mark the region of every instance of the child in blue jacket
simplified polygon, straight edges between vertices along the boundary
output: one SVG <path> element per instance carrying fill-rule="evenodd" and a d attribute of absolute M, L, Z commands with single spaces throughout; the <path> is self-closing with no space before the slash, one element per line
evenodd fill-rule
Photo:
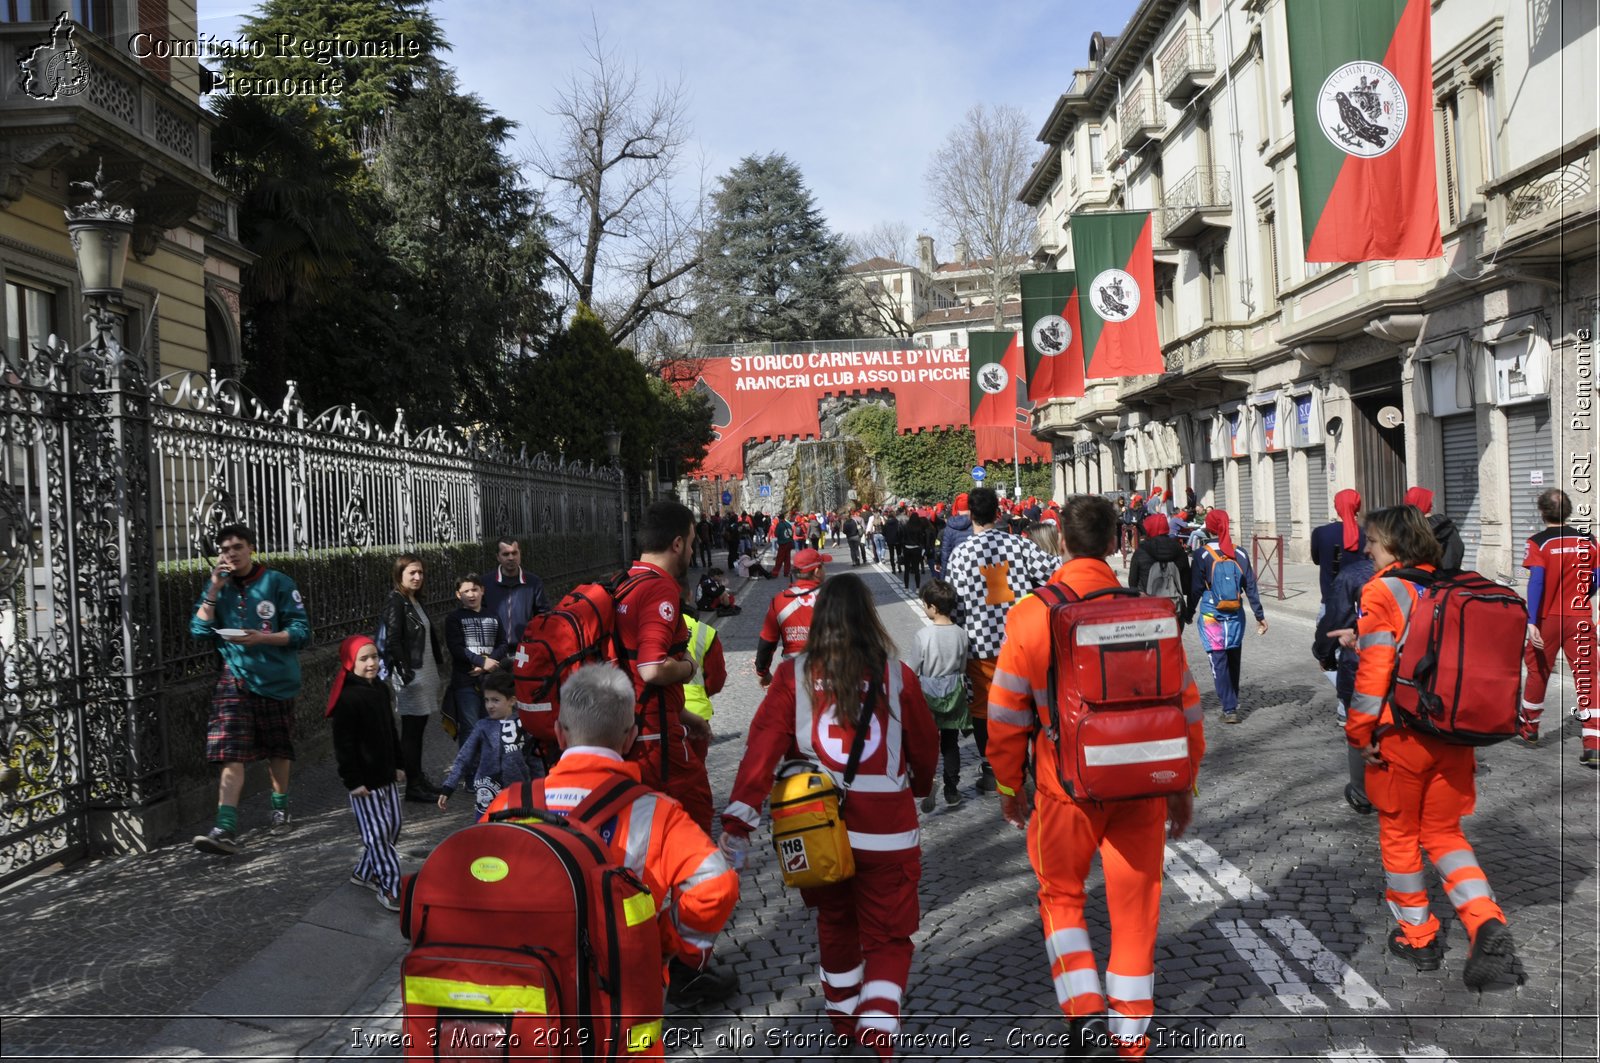
<path fill-rule="evenodd" d="M 474 790 L 476 815 L 481 817 L 496 795 L 507 786 L 529 780 L 531 776 L 521 751 L 524 736 L 515 714 L 514 681 L 509 672 L 497 671 L 484 676 L 481 683 L 485 716 L 477 721 L 441 785 L 438 808 L 446 809 L 448 800 L 465 778 Z"/>

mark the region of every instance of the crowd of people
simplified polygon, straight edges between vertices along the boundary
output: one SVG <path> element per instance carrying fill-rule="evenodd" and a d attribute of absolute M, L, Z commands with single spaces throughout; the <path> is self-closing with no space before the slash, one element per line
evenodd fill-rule
<path fill-rule="evenodd" d="M 1164 841 L 1182 834 L 1193 815 L 1192 792 L 1105 802 L 1084 799 L 1044 766 L 1057 754 L 1047 588 L 1071 601 L 1125 586 L 1105 559 L 1122 551 L 1129 591 L 1170 601 L 1177 630 L 1194 623 L 1226 724 L 1237 722 L 1246 609 L 1263 636 L 1268 628 L 1249 555 L 1232 541 L 1229 513 L 1151 493 L 1010 504 L 981 486 L 945 504 L 868 507 L 843 514 L 696 514 L 677 501 L 653 504 L 640 522 L 638 559 L 616 584 L 615 660 L 578 668 L 562 684 L 556 748 L 532 747 L 521 730 L 511 667 L 521 631 L 551 606 L 512 537 L 499 540 L 494 573 L 457 580 L 457 607 L 436 627 L 420 604 L 427 566 L 412 554 L 398 557 L 377 633 L 345 639 L 327 713 L 363 852 L 350 878 L 398 908 L 401 800 L 446 804 L 459 787 L 471 787 L 475 816 L 505 806 L 512 788 L 533 787 L 566 810 L 610 777 L 641 781 L 655 792 L 610 842 L 616 857 L 648 882 L 661 917 L 667 999 L 684 1008 L 722 1001 L 737 989 L 737 977 L 713 964 L 714 939 L 739 899 L 739 875 L 781 763 L 805 757 L 844 787 L 854 877 L 800 893 L 816 913 L 822 997 L 842 1055 L 892 1057 L 919 922 L 920 812 L 963 802 L 961 741 L 970 735 L 977 767 L 972 792 L 998 795 L 998 816 L 1024 832 L 1037 879 L 1049 975 L 1068 1029 L 1069 1058 L 1141 1058 L 1149 1047 Z M 1343 490 L 1333 500 L 1338 518 L 1311 536 L 1322 601 L 1313 653 L 1335 690 L 1348 754 L 1346 800 L 1357 813 L 1377 813 L 1387 898 L 1397 921 L 1387 947 L 1422 971 L 1438 969 L 1443 949 L 1421 871 L 1425 849 L 1470 936 L 1464 980 L 1476 988 L 1505 975 L 1515 958 L 1510 930 L 1459 823 L 1473 809 L 1473 751 L 1406 729 L 1390 710 L 1391 682 L 1411 607 L 1432 576 L 1461 563 L 1459 531 L 1414 487 L 1403 504 L 1363 515 L 1359 495 Z M 236 524 L 219 535 L 220 560 L 195 611 L 191 633 L 216 643 L 223 663 L 207 733 L 207 758 L 222 766 L 216 825 L 193 843 L 211 854 L 237 851 L 237 808 L 245 761 L 269 761 L 274 829 L 286 829 L 298 654 L 312 636 L 299 589 L 254 558 L 254 533 Z M 1527 541 L 1528 621 L 1519 738 L 1537 743 L 1555 655 L 1567 654 L 1583 714 L 1581 764 L 1600 769 L 1600 716 L 1594 717 L 1592 606 L 1600 554 L 1592 536 L 1570 526 L 1571 501 L 1556 489 L 1538 499 L 1546 529 Z M 763 695 L 720 817 L 705 766 L 716 697 L 728 678 L 723 640 L 709 619 L 739 612 L 728 570 L 789 583 L 770 600 L 753 650 Z M 930 622 L 901 653 L 883 629 L 868 584 L 823 549 L 843 540 L 853 568 L 880 562 L 918 596 Z M 1097 960 L 1084 919 L 1085 880 L 1100 854 L 1112 924 L 1109 958 Z M 459 744 L 452 768 L 437 786 L 422 771 L 426 721 L 438 711 Z M 1199 692 L 1184 662 L 1180 696 L 1191 772 L 1198 771 L 1206 746 Z"/>

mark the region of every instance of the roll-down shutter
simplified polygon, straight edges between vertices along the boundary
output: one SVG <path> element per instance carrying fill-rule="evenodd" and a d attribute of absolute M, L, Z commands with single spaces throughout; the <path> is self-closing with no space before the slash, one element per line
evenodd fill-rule
<path fill-rule="evenodd" d="M 1549 406 L 1544 403 L 1537 403 L 1507 409 L 1511 534 L 1513 575 L 1519 583 L 1525 579 L 1527 571 L 1520 567 L 1525 541 L 1544 527 L 1537 510 L 1537 496 L 1547 488 L 1558 486 L 1551 439 Z"/>
<path fill-rule="evenodd" d="M 1481 540 L 1481 514 L 1479 498 L 1479 460 L 1475 414 L 1469 413 L 1440 419 L 1442 445 L 1444 498 L 1435 500 L 1435 510 L 1449 515 L 1459 530 L 1465 550 L 1463 568 L 1475 569 Z"/>
<path fill-rule="evenodd" d="M 1270 455 L 1272 468 L 1274 508 L 1273 520 L 1277 535 L 1287 538 L 1290 534 L 1291 524 L 1289 473 L 1289 455 L 1283 451 Z"/>
<path fill-rule="evenodd" d="M 1323 447 L 1306 448 L 1309 527 L 1313 529 L 1333 519 L 1329 506 L 1329 498 L 1327 480 L 1326 453 Z"/>
<path fill-rule="evenodd" d="M 1238 525 L 1238 534 L 1234 536 L 1236 543 L 1248 544 L 1253 532 L 1254 520 L 1252 470 L 1252 460 L 1249 456 L 1237 460 L 1239 496 L 1235 504 L 1236 512 L 1230 514 Z"/>

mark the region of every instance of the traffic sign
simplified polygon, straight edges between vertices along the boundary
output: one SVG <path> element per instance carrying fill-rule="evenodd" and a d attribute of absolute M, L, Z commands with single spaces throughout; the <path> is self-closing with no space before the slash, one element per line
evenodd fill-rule
<path fill-rule="evenodd" d="M 772 491 L 770 484 L 763 484 L 758 486 L 758 496 L 762 498 L 770 498 Z"/>
<path fill-rule="evenodd" d="M 986 479 L 986 469 L 982 466 L 974 466 L 971 471 L 971 475 L 974 481 L 981 484 Z"/>
<path fill-rule="evenodd" d="M 732 492 L 724 491 L 721 496 L 721 501 L 723 505 L 731 505 L 733 501 L 733 497 L 731 493 Z"/>

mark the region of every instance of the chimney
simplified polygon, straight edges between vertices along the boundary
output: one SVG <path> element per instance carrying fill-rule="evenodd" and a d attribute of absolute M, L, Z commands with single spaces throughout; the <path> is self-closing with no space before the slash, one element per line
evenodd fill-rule
<path fill-rule="evenodd" d="M 955 243 L 954 247 L 955 261 L 959 264 L 964 266 L 970 259 L 970 250 L 965 238 L 958 238 Z"/>
<path fill-rule="evenodd" d="M 918 256 L 918 267 L 925 275 L 933 276 L 936 266 L 934 255 L 934 242 L 931 236 L 919 234 L 917 238 Z"/>

